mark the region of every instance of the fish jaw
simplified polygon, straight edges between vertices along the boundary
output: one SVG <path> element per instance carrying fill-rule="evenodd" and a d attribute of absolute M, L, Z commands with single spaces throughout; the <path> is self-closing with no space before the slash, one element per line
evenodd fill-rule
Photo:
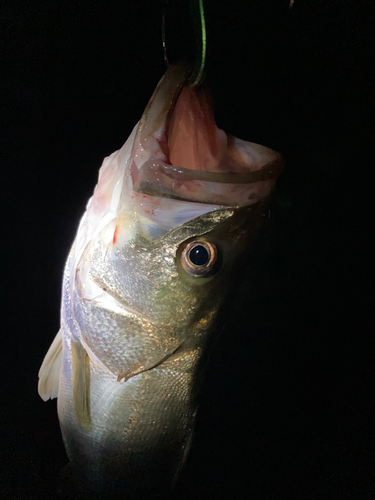
<path fill-rule="evenodd" d="M 227 134 L 216 125 L 208 92 L 205 88 L 192 88 L 183 84 L 183 73 L 176 74 L 176 68 L 171 66 L 160 82 L 138 127 L 130 160 L 130 168 L 134 192 L 166 198 L 224 206 L 247 206 L 261 201 L 269 195 L 283 167 L 283 159 L 280 154 L 267 147 L 239 139 Z M 156 121 L 157 127 L 150 124 L 151 117 L 155 118 L 159 111 L 161 117 Z M 163 108 L 160 102 L 166 95 L 170 96 Z"/>

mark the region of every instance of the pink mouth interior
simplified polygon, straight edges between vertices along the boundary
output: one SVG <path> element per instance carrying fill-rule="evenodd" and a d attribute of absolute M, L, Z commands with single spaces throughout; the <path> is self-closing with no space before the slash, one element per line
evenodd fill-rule
<path fill-rule="evenodd" d="M 220 170 L 219 167 L 226 155 L 228 145 L 227 136 L 225 132 L 217 127 L 208 98 L 207 92 L 202 88 L 195 89 L 191 87 L 185 86 L 182 90 L 173 111 L 169 126 L 168 147 L 169 145 L 169 160 L 172 165 L 191 170 L 195 170 L 211 172 L 216 172 Z"/>

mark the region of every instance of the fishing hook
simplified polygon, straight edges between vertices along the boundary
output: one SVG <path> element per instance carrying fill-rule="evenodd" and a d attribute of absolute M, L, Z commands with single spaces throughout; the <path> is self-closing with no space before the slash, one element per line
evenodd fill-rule
<path fill-rule="evenodd" d="M 203 0 L 189 0 L 190 6 L 190 13 L 193 25 L 196 48 L 196 60 L 194 69 L 188 79 L 188 85 L 193 87 L 201 84 L 204 78 L 204 70 L 206 58 L 206 27 Z M 164 10 L 162 18 L 162 38 L 163 54 L 165 62 L 168 68 L 169 63 L 166 45 L 166 13 Z M 169 2 L 166 0 L 166 4 Z"/>

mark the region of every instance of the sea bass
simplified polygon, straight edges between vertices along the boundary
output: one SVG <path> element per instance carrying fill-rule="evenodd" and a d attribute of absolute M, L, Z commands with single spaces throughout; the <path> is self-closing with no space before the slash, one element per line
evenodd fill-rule
<path fill-rule="evenodd" d="M 268 197 L 282 168 L 282 157 L 271 149 L 230 136 L 216 126 L 207 92 L 203 87 L 189 87 L 186 83 L 186 71 L 181 67 L 171 65 L 157 87 L 141 119 L 122 148 L 105 159 L 100 170 L 98 183 L 81 221 L 65 267 L 62 291 L 61 328 L 46 355 L 39 373 L 39 394 L 45 400 L 58 397 L 58 414 L 68 458 L 96 485 L 123 480 L 140 488 L 157 480 L 166 485 L 170 485 L 184 461 L 189 448 L 197 407 L 196 400 L 202 355 L 220 307 L 225 300 L 229 285 L 235 277 L 236 265 L 252 244 L 263 215 Z"/>

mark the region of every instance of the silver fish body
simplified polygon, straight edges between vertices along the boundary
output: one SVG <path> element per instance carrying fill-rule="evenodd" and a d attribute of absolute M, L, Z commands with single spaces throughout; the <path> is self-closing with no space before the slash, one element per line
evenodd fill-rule
<path fill-rule="evenodd" d="M 184 462 L 190 444 L 196 409 L 196 393 L 199 388 L 201 359 L 217 313 L 224 300 L 236 266 L 253 241 L 261 221 L 267 199 L 282 165 L 282 157 L 270 149 L 227 136 L 198 117 L 195 129 L 185 116 L 206 110 L 204 96 L 196 97 L 184 85 L 186 76 L 181 68 L 171 67 L 157 88 L 140 122 L 122 148 L 104 161 L 94 195 L 82 220 L 64 271 L 60 331 L 46 356 L 40 371 L 39 392 L 43 399 L 58 396 L 58 413 L 64 442 L 69 458 L 98 488 L 109 481 L 122 480 L 139 488 L 154 481 L 169 485 Z M 191 156 L 186 165 L 172 164 L 171 157 L 177 158 L 174 163 L 180 162 L 181 138 L 173 145 L 171 137 L 178 127 L 188 135 L 193 128 L 192 142 L 196 145 L 207 128 L 215 131 L 214 146 L 197 146 L 197 157 L 206 156 L 201 168 Z M 199 137 L 194 135 L 199 128 Z"/>

